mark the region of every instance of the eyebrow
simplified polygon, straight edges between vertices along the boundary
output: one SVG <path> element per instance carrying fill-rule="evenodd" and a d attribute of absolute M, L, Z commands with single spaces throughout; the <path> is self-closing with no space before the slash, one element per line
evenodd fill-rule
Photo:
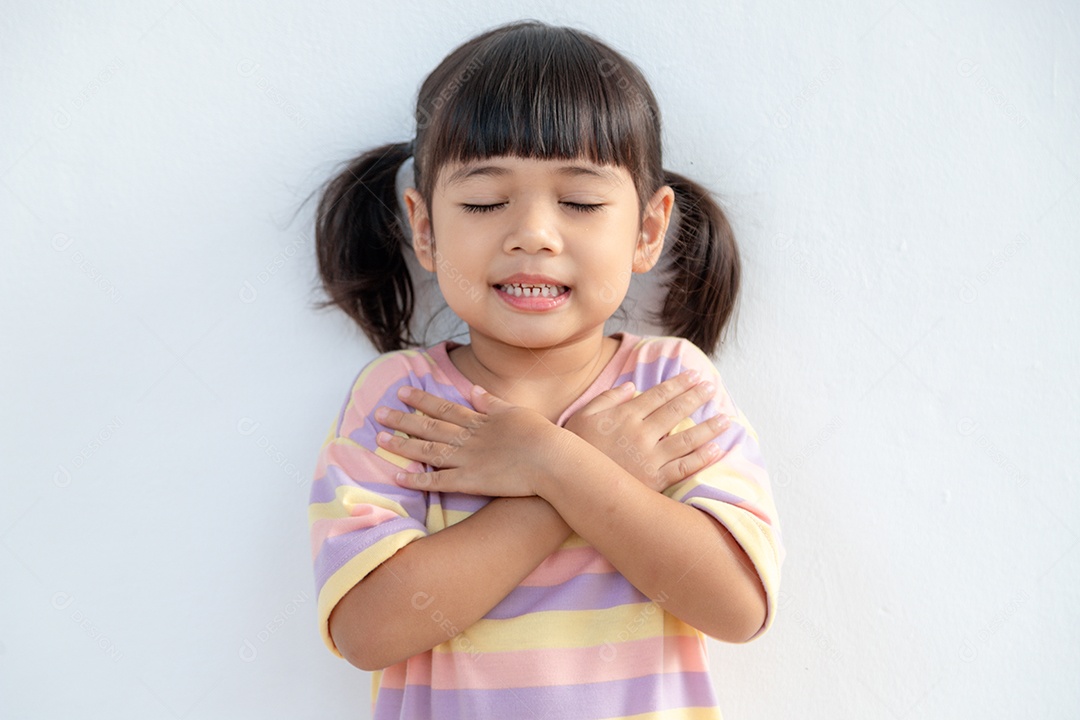
<path fill-rule="evenodd" d="M 450 175 L 446 182 L 446 186 L 450 186 L 464 182 L 475 177 L 497 177 L 509 175 L 513 172 L 509 168 L 493 165 L 468 165 L 459 169 Z M 569 177 L 588 176 L 614 183 L 618 181 L 618 175 L 610 169 L 578 165 L 564 165 L 557 168 L 554 172 L 558 175 Z"/>

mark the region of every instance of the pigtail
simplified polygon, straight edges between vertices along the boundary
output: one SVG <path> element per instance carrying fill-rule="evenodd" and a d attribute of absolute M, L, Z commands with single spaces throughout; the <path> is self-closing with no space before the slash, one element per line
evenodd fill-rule
<path fill-rule="evenodd" d="M 741 271 L 739 255 L 733 232 L 726 215 L 707 189 L 686 177 L 664 170 L 664 182 L 674 190 L 679 219 L 674 241 L 669 251 L 671 259 L 668 268 L 667 292 L 660 314 L 660 322 L 669 334 L 685 337 L 712 357 L 718 351 L 723 331 L 735 307 L 739 291 Z"/>
<path fill-rule="evenodd" d="M 320 275 L 329 299 L 318 304 L 319 309 L 336 304 L 353 319 L 381 353 L 417 344 L 409 330 L 414 306 L 415 292 L 404 254 L 405 236 L 398 208 L 396 177 L 401 165 L 412 155 L 412 143 L 391 143 L 368 151 L 350 161 L 346 169 L 328 182 L 318 205 L 315 232 L 316 251 Z"/>

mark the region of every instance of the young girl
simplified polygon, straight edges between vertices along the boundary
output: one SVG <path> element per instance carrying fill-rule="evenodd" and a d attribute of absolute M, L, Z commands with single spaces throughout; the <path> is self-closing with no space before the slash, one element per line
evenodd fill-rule
<path fill-rule="evenodd" d="M 374 674 L 375 718 L 720 718 L 710 679 L 705 636 L 740 644 L 762 635 L 774 620 L 783 552 L 779 526 L 755 432 L 733 402 L 711 361 L 737 297 L 740 261 L 724 213 L 701 186 L 662 168 L 659 115 L 651 89 L 633 63 L 585 32 L 525 21 L 487 31 L 453 51 L 421 85 L 415 140 L 368 150 L 329 183 L 319 203 L 316 235 L 319 266 L 330 301 L 349 313 L 383 354 L 359 372 L 319 454 L 309 509 L 321 635 L 333 653 Z M 412 156 L 415 183 L 403 196 L 417 263 L 435 276 L 447 306 L 468 326 L 469 344 L 446 341 L 420 349 L 411 329 L 415 292 L 407 264 L 395 182 L 399 167 Z M 661 322 L 671 336 L 605 335 L 604 327 L 623 302 L 632 276 L 658 264 L 674 206 L 678 211 Z"/>

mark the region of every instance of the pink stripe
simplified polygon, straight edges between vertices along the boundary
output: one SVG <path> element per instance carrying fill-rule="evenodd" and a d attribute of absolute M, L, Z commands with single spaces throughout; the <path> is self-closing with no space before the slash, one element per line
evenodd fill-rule
<path fill-rule="evenodd" d="M 734 505 L 751 513 L 767 524 L 772 525 L 773 523 L 772 519 L 760 508 L 756 505 L 748 501 L 741 501 L 733 504 Z"/>
<path fill-rule="evenodd" d="M 421 379 L 431 374 L 431 366 L 422 353 L 413 357 L 391 355 L 375 360 L 376 364 L 371 368 L 362 385 L 353 387 L 350 401 L 337 434 L 347 437 L 357 428 L 363 425 L 366 419 L 372 412 L 387 388 L 409 376 L 410 371 Z"/>
<path fill-rule="evenodd" d="M 384 669 L 380 682 L 380 688 L 404 689 L 407 680 L 409 685 L 418 684 L 430 687 L 431 675 L 432 651 L 417 654 L 417 655 Z"/>
<path fill-rule="evenodd" d="M 327 443 L 319 454 L 315 477 L 317 479 L 324 478 L 329 464 L 341 469 L 349 479 L 362 479 L 366 482 L 393 485 L 384 475 L 385 468 L 389 466 L 389 461 L 380 457 L 374 452 L 360 445 L 352 444 L 347 439 L 342 442 L 334 443 Z"/>
<path fill-rule="evenodd" d="M 519 584 L 523 586 L 552 586 L 561 584 L 582 573 L 603 574 L 617 571 L 606 558 L 590 546 L 564 549 L 558 550 L 546 559 L 529 575 Z"/>
<path fill-rule="evenodd" d="M 325 540 L 358 530 L 374 526 L 380 523 L 400 517 L 397 513 L 383 508 L 371 505 L 354 505 L 351 509 L 352 516 L 343 518 L 325 518 L 315 521 L 311 527 L 311 544 L 313 561 L 317 556 Z"/>
<path fill-rule="evenodd" d="M 638 349 L 632 356 L 634 366 L 654 363 L 658 358 L 674 359 L 679 357 L 677 338 L 652 338 L 646 337 L 643 342 L 639 340 Z"/>
<path fill-rule="evenodd" d="M 613 645 L 579 648 L 526 650 L 472 655 L 463 651 L 451 653 L 434 652 L 424 653 L 385 670 L 382 680 L 382 688 L 404 689 L 405 684 L 427 686 L 435 690 L 491 690 L 528 687 L 565 686 L 631 679 L 650 675 L 709 671 L 702 640 L 696 636 L 666 636 L 641 639 Z"/>

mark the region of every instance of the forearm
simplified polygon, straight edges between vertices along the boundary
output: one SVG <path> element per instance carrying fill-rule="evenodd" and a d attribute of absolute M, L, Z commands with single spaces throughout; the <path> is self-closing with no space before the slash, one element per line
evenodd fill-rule
<path fill-rule="evenodd" d="M 445 642 L 483 617 L 567 539 L 571 530 L 549 503 L 536 496 L 519 498 L 497 498 L 463 521 L 406 545 L 347 592 L 330 615 L 330 633 L 339 650 L 353 664 L 365 670 L 381 669 Z"/>
<path fill-rule="evenodd" d="M 669 612 L 708 635 L 729 642 L 743 642 L 757 632 L 765 618 L 766 597 L 756 570 L 730 533 L 710 515 L 646 487 L 614 461 L 571 432 L 558 429 L 558 458 L 538 476 L 537 493 L 547 499 L 568 525 L 595 548 L 638 589 Z"/>

